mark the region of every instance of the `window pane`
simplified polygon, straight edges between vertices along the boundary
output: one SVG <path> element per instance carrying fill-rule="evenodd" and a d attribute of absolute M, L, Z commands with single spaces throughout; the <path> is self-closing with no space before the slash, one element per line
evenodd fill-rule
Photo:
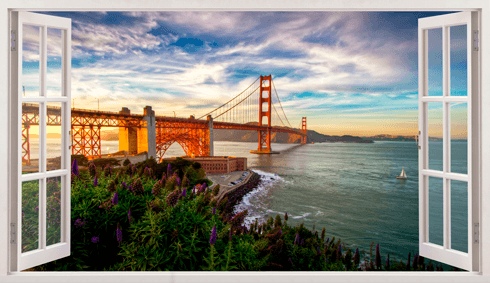
<path fill-rule="evenodd" d="M 450 27 L 450 96 L 467 96 L 467 25 L 462 25 L 460 26 L 456 26 Z"/>
<path fill-rule="evenodd" d="M 467 133 L 467 114 L 467 103 L 450 103 L 450 121 L 451 127 L 450 131 L 451 135 L 451 172 L 458 173 L 467 174 L 468 159 L 467 152 L 468 154 Z"/>
<path fill-rule="evenodd" d="M 451 249 L 452 249 L 464 252 L 468 252 L 468 186 L 467 182 L 451 180 Z"/>
<path fill-rule="evenodd" d="M 40 184 L 39 180 L 33 180 L 35 181 L 22 182 L 22 248 L 22 252 L 27 252 L 33 250 L 38 249 L 39 245 L 39 184 Z"/>
<path fill-rule="evenodd" d="M 61 242 L 61 226 L 60 222 L 61 218 L 61 195 L 62 177 L 54 177 L 50 178 L 47 178 L 47 195 L 46 226 L 47 235 L 46 240 L 46 244 L 47 246 Z"/>
<path fill-rule="evenodd" d="M 443 169 L 443 119 L 442 117 L 443 111 L 442 107 L 444 103 L 436 102 L 429 102 L 428 105 L 428 135 L 429 141 L 428 141 L 429 163 L 429 169 L 437 170 L 442 171 Z"/>
<path fill-rule="evenodd" d="M 22 155 L 22 174 L 34 173 L 39 172 L 39 103 L 22 103 L 22 120 L 21 139 L 22 147 L 21 145 Z"/>
<path fill-rule="evenodd" d="M 23 25 L 22 42 L 22 76 L 21 80 L 23 89 L 23 96 L 27 97 L 38 96 L 40 95 L 39 84 L 40 86 L 40 31 L 41 31 L 40 27 L 29 25 Z"/>
<path fill-rule="evenodd" d="M 428 200 L 429 208 L 429 242 L 435 244 L 443 246 L 443 178 L 429 177 L 429 202 Z"/>
<path fill-rule="evenodd" d="M 61 115 L 61 103 L 48 103 L 47 106 L 47 137 L 46 141 L 47 151 L 47 164 L 46 169 L 47 171 L 61 169 L 62 164 L 62 148 Z"/>
<path fill-rule="evenodd" d="M 442 68 L 443 64 L 442 47 L 442 28 L 439 28 L 428 30 L 428 96 L 442 96 L 443 86 L 443 73 Z"/>
<path fill-rule="evenodd" d="M 61 96 L 62 94 L 61 88 L 62 86 L 62 30 L 52 28 L 48 28 L 47 33 L 47 96 Z"/>

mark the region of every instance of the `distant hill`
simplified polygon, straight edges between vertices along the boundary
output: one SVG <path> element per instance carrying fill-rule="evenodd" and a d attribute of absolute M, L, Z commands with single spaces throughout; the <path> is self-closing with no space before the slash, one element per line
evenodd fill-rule
<path fill-rule="evenodd" d="M 225 141 L 248 142 L 258 142 L 258 131 L 242 130 L 220 129 L 214 129 L 213 132 L 215 141 Z M 307 130 L 307 142 L 310 143 L 335 142 L 358 143 L 373 143 L 372 139 L 347 135 L 341 136 L 336 136 L 324 135 L 312 130 Z M 288 133 L 272 132 L 271 142 L 278 143 L 300 143 L 301 139 L 300 136 Z"/>
<path fill-rule="evenodd" d="M 382 141 L 380 140 L 391 141 L 411 141 L 415 142 L 416 138 L 416 136 L 410 136 L 392 135 L 391 135 L 382 134 L 373 136 L 369 137 L 366 137 L 375 141 L 377 140 Z M 442 139 L 440 138 L 439 138 L 432 137 L 428 139 L 431 141 L 442 141 Z"/>

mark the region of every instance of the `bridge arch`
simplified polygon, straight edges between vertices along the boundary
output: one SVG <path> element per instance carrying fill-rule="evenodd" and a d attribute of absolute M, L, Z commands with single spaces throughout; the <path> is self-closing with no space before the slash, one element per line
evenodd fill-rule
<path fill-rule="evenodd" d="M 171 145 L 177 142 L 182 148 L 187 156 L 209 156 L 210 149 L 209 142 L 209 129 L 206 127 L 201 127 L 201 124 L 188 123 L 187 127 L 177 128 L 174 126 L 165 125 L 165 122 L 158 123 L 157 120 L 156 143 L 156 148 L 157 160 L 161 160 L 164 157 L 165 153 Z M 202 124 L 206 126 L 208 125 Z"/>

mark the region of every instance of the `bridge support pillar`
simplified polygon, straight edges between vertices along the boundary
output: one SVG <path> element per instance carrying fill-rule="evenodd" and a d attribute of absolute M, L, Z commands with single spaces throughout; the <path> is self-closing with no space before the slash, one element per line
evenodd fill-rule
<path fill-rule="evenodd" d="M 144 121 L 146 121 L 146 130 L 147 146 L 148 158 L 152 157 L 156 159 L 156 129 L 155 112 L 153 111 L 151 106 L 146 106 L 144 109 Z"/>
<path fill-rule="evenodd" d="M 120 127 L 119 130 L 119 151 L 125 151 L 129 153 L 127 154 L 133 155 L 138 153 L 137 141 L 138 139 L 137 133 L 137 129 L 133 127 L 129 127 L 125 126 L 127 127 Z M 123 107 L 121 111 L 118 113 L 123 114 L 131 114 L 130 110 L 126 107 Z"/>
<path fill-rule="evenodd" d="M 305 135 L 301 137 L 301 142 L 302 144 L 306 144 L 307 142 L 307 124 L 306 117 L 302 117 L 302 127 L 301 132 Z"/>
<path fill-rule="evenodd" d="M 263 117 L 267 117 L 267 130 L 258 130 L 259 136 L 258 147 L 257 151 L 251 151 L 251 153 L 264 154 L 275 154 L 280 152 L 275 152 L 271 150 L 271 111 L 272 105 L 271 92 L 272 82 L 271 75 L 267 76 L 260 76 L 259 102 L 259 126 L 263 126 Z M 264 108 L 264 104 L 267 103 Z"/>
<path fill-rule="evenodd" d="M 209 130 L 208 129 L 209 137 L 209 156 L 214 156 L 214 144 L 213 127 L 213 119 L 211 115 L 208 115 L 207 118 L 208 122 L 208 126 Z"/>

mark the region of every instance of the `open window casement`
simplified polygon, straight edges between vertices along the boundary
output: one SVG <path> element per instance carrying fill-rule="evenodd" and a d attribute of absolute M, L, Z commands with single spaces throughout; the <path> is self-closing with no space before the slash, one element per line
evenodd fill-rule
<path fill-rule="evenodd" d="M 419 65 L 419 218 L 419 254 L 426 258 L 439 261 L 469 271 L 479 271 L 479 178 L 478 174 L 480 165 L 479 92 L 479 66 L 478 62 L 479 50 L 479 24 L 477 12 L 461 12 L 450 14 L 418 19 Z"/>
<path fill-rule="evenodd" d="M 20 271 L 70 255 L 70 216 L 71 162 L 70 145 L 71 109 L 70 98 L 71 40 L 71 19 L 25 12 L 13 12 L 11 19 L 11 66 L 11 80 L 12 148 L 11 158 L 12 170 L 11 178 L 10 259 L 10 271 Z"/>

